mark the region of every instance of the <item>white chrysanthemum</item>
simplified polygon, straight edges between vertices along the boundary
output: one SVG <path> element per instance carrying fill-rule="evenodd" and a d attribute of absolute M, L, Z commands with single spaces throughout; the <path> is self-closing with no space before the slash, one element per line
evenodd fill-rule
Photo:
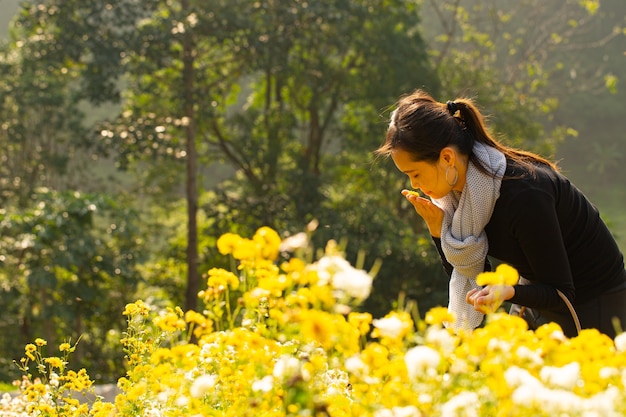
<path fill-rule="evenodd" d="M 615 337 L 614 341 L 616 349 L 620 352 L 622 352 L 626 351 L 626 332 L 623 332 Z"/>
<path fill-rule="evenodd" d="M 258 287 L 257 287 L 253 289 L 248 293 L 254 298 L 260 300 L 260 299 L 265 298 L 271 296 L 271 291 Z"/>
<path fill-rule="evenodd" d="M 346 372 L 339 369 L 331 369 L 333 370 L 328 370 L 321 375 L 321 379 L 324 386 L 326 386 L 326 395 L 332 396 L 336 395 L 340 395 L 349 394 L 349 390 L 348 388 L 350 384 L 349 378 Z"/>
<path fill-rule="evenodd" d="M 580 410 L 584 409 L 585 400 L 572 392 L 562 389 L 549 389 L 545 388 L 536 392 L 535 403 L 543 409 L 549 415 L 561 415 L 561 413 L 579 413 Z"/>
<path fill-rule="evenodd" d="M 50 373 L 49 385 L 54 387 L 58 387 L 59 385 L 59 376 L 57 373 L 53 372 Z"/>
<path fill-rule="evenodd" d="M 552 339 L 564 342 L 565 340 L 566 342 L 567 338 L 564 333 L 560 330 L 555 330 L 548 336 Z"/>
<path fill-rule="evenodd" d="M 418 409 L 414 406 L 409 406 L 401 407 L 397 406 L 390 409 L 385 409 L 379 410 L 375 412 L 374 417 L 419 417 L 422 415 Z"/>
<path fill-rule="evenodd" d="M 205 396 L 215 385 L 217 380 L 217 376 L 210 374 L 202 375 L 195 379 L 190 388 L 190 393 L 192 397 L 197 398 L 201 398 Z"/>
<path fill-rule="evenodd" d="M 309 265 L 308 269 L 316 272 L 318 277 L 317 285 L 332 285 L 334 289 L 341 292 L 340 296 L 345 295 L 362 300 L 368 297 L 371 291 L 373 278 L 365 271 L 354 268 L 343 256 L 333 255 L 323 256 L 316 264 Z"/>
<path fill-rule="evenodd" d="M 143 417 L 163 417 L 164 413 L 158 408 L 154 406 L 150 406 L 143 410 Z"/>
<path fill-rule="evenodd" d="M 374 417 L 393 417 L 392 410 L 388 409 L 380 409 L 382 410 L 378 410 L 374 413 Z"/>
<path fill-rule="evenodd" d="M 461 392 L 442 405 L 441 410 L 441 417 L 456 417 L 460 416 L 469 417 L 478 417 L 481 405 L 480 400 L 477 394 L 473 392 Z"/>
<path fill-rule="evenodd" d="M 176 396 L 175 402 L 176 406 L 181 407 L 186 407 L 189 403 L 189 398 L 186 396 L 182 395 L 177 397 Z"/>
<path fill-rule="evenodd" d="M 505 371 L 504 377 L 507 384 L 511 387 L 517 387 L 522 386 L 534 388 L 539 388 L 543 387 L 543 384 L 526 370 L 515 366 L 512 366 Z"/>
<path fill-rule="evenodd" d="M 540 385 L 535 386 L 531 385 L 521 385 L 515 389 L 511 397 L 512 402 L 518 405 L 531 407 L 539 396 L 539 391 L 547 389 Z"/>
<path fill-rule="evenodd" d="M 215 361 L 215 353 L 212 351 L 219 349 L 220 347 L 218 343 L 214 342 L 212 343 L 208 343 L 202 346 L 200 353 L 200 358 L 203 363 L 209 364 Z"/>
<path fill-rule="evenodd" d="M 431 404 L 433 401 L 433 397 L 431 393 L 429 393 L 421 392 L 423 393 L 419 393 L 417 398 L 420 404 Z"/>
<path fill-rule="evenodd" d="M 562 367 L 544 366 L 540 372 L 540 379 L 550 386 L 567 389 L 573 389 L 580 378 L 580 366 L 577 362 L 573 362 Z"/>
<path fill-rule="evenodd" d="M 488 343 L 487 348 L 490 352 L 499 351 L 504 352 L 508 352 L 511 348 L 511 343 L 507 341 L 495 338 L 491 339 Z"/>
<path fill-rule="evenodd" d="M 318 276 L 318 285 L 328 285 L 331 281 L 334 275 L 342 271 L 353 269 L 349 262 L 340 256 L 334 255 L 329 255 L 321 258 L 317 263 L 310 265 L 308 269 L 316 271 Z"/>
<path fill-rule="evenodd" d="M 539 365 L 543 364 L 543 359 L 540 351 L 538 351 L 531 349 L 526 346 L 519 346 L 516 351 L 517 356 L 521 359 L 525 359 L 528 360 L 534 364 Z"/>
<path fill-rule="evenodd" d="M 279 358 L 274 366 L 273 375 L 277 379 L 289 378 L 296 375 L 300 374 L 301 370 L 301 366 L 300 362 L 296 357 L 285 355 Z"/>
<path fill-rule="evenodd" d="M 427 344 L 432 345 L 437 347 L 441 350 L 444 355 L 452 353 L 456 346 L 457 341 L 456 337 L 451 334 L 447 329 L 436 326 L 432 326 L 427 329 L 426 336 L 426 340 Z"/>
<path fill-rule="evenodd" d="M 431 375 L 435 373 L 438 366 L 441 360 L 441 354 L 436 350 L 427 346 L 417 346 L 407 351 L 404 357 L 405 364 L 407 368 L 408 375 L 410 379 L 414 379 L 423 374 Z"/>
<path fill-rule="evenodd" d="M 614 377 L 619 377 L 620 374 L 618 368 L 611 366 L 605 366 L 599 370 L 599 374 L 600 378 L 607 379 Z"/>
<path fill-rule="evenodd" d="M 0 402 L 0 411 L 4 412 L 0 415 L 4 416 L 5 415 L 9 417 L 29 417 L 31 414 L 26 411 L 29 405 L 23 395 L 14 396 L 9 393 L 3 393 Z"/>
<path fill-rule="evenodd" d="M 156 396 L 157 401 L 163 404 L 167 403 L 172 395 L 175 393 L 172 389 L 167 389 L 157 393 Z"/>
<path fill-rule="evenodd" d="M 351 297 L 361 300 L 365 300 L 370 294 L 372 286 L 373 278 L 365 271 L 353 268 L 349 268 L 337 272 L 332 276 L 331 281 L 332 287 Z"/>
<path fill-rule="evenodd" d="M 345 369 L 349 372 L 356 375 L 365 375 L 369 373 L 369 368 L 363 361 L 359 355 L 353 355 L 345 360 L 344 365 Z"/>
<path fill-rule="evenodd" d="M 624 417 L 619 411 L 616 411 L 621 403 L 621 399 L 622 395 L 619 388 L 615 386 L 611 386 L 606 389 L 606 391 L 600 392 L 584 401 L 584 408 L 587 412 L 584 416 L 613 417 Z"/>
<path fill-rule="evenodd" d="M 283 240 L 282 241 L 278 249 L 282 252 L 293 252 L 299 249 L 305 248 L 308 244 L 308 236 L 305 232 L 301 232 L 294 235 L 288 237 Z"/>
<path fill-rule="evenodd" d="M 274 384 L 274 380 L 273 376 L 269 375 L 267 375 L 261 379 L 257 380 L 252 383 L 252 390 L 255 392 L 261 391 L 262 392 L 268 392 L 272 390 Z"/>
<path fill-rule="evenodd" d="M 505 373 L 505 379 L 508 385 L 512 387 L 517 387 L 514 391 L 511 397 L 513 403 L 523 406 L 533 407 L 534 406 L 539 407 L 546 412 L 546 414 L 566 412 L 572 410 L 580 410 L 582 406 L 581 398 L 570 392 L 562 389 L 551 389 L 544 386 L 542 382 L 533 376 L 524 369 L 516 367 L 511 367 Z"/>
<path fill-rule="evenodd" d="M 390 317 L 386 317 L 381 319 L 375 319 L 372 321 L 372 325 L 379 330 L 380 336 L 384 337 L 395 338 L 399 337 L 409 324 L 403 321 L 399 318 L 395 316 Z"/>
<path fill-rule="evenodd" d="M 464 359 L 460 358 L 455 358 L 455 360 L 450 364 L 449 373 L 453 375 L 466 375 L 469 371 L 470 373 L 470 366 L 468 362 Z"/>

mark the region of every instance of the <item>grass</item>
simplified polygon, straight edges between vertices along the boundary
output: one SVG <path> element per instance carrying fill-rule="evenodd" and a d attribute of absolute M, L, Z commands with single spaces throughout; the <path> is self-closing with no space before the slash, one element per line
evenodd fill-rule
<path fill-rule="evenodd" d="M 11 383 L 3 382 L 0 381 L 0 393 L 4 393 L 16 391 L 16 387 L 12 384 Z"/>

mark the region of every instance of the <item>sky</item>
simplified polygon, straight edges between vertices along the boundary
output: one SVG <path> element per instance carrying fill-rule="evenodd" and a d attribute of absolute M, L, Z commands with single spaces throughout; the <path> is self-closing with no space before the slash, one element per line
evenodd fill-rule
<path fill-rule="evenodd" d="M 3 38 L 5 37 L 8 31 L 9 23 L 12 18 L 18 10 L 18 4 L 19 0 L 0 0 L 0 37 Z"/>

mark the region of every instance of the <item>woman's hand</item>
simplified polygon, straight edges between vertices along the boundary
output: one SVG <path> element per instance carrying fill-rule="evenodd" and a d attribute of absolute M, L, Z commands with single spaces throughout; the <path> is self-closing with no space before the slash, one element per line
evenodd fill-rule
<path fill-rule="evenodd" d="M 468 292 L 466 296 L 466 302 L 473 305 L 475 310 L 484 314 L 493 313 L 501 306 L 503 302 L 512 298 L 515 293 L 513 286 L 505 285 L 489 285 L 483 288 L 477 288 Z"/>
<path fill-rule="evenodd" d="M 436 238 L 440 238 L 444 214 L 443 210 L 437 206 L 428 199 L 419 196 L 413 192 L 405 189 L 401 192 L 405 197 L 414 207 L 416 211 L 425 221 L 431 235 Z"/>

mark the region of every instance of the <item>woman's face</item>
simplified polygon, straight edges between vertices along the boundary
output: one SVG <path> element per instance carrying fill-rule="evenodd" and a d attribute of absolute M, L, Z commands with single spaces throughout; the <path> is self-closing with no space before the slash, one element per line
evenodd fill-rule
<path fill-rule="evenodd" d="M 391 156 L 398 169 L 409 177 L 412 188 L 421 190 L 425 194 L 431 198 L 440 199 L 449 193 L 453 189 L 446 180 L 446 171 L 449 164 L 440 157 L 438 161 L 434 163 L 419 161 L 413 161 L 410 152 L 398 149 L 392 152 Z M 455 178 L 450 178 L 451 182 Z"/>

